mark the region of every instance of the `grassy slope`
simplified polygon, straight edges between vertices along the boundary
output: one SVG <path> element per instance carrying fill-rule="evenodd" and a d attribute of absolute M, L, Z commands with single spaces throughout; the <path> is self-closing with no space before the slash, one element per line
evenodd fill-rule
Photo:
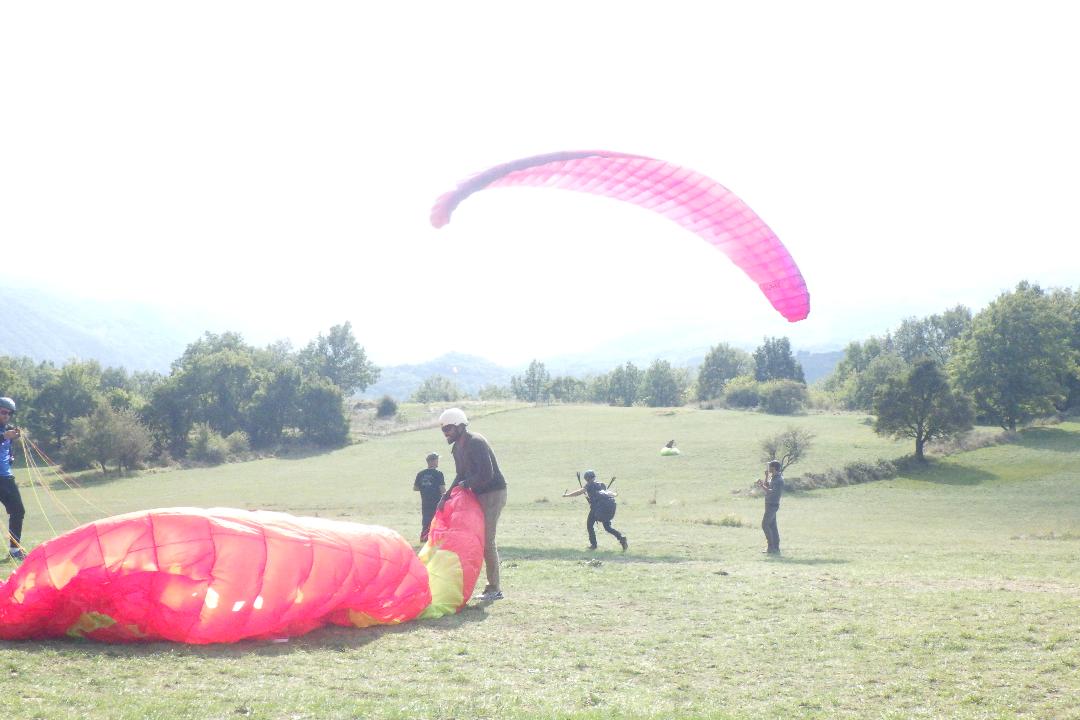
<path fill-rule="evenodd" d="M 1080 606 L 1080 424 L 1027 431 L 1021 444 L 989 448 L 949 458 L 921 476 L 788 496 L 779 515 L 785 555 L 778 560 L 761 557 L 760 501 L 738 493 L 758 475 L 758 441 L 787 427 L 791 419 L 722 411 L 549 407 L 494 414 L 474 424 L 493 443 L 512 487 L 500 532 L 507 600 L 448 619 L 365 630 L 329 628 L 286 643 L 246 643 L 217 647 L 156 646 L 116 647 L 67 642 L 0 644 L 0 672 L 6 679 L 0 709 L 9 717 L 500 717 L 1015 717 L 1078 717 Z M 263 461 L 105 482 L 86 488 L 85 496 L 111 512 L 179 504 L 260 507 L 389 525 L 413 538 L 418 528 L 418 503 L 410 483 L 426 452 L 444 446 L 436 429 L 389 436 L 314 458 Z M 910 448 L 875 437 L 858 416 L 822 415 L 793 420 L 819 436 L 800 472 L 901 454 Z M 630 537 L 631 552 L 617 554 L 615 540 L 601 533 L 601 552 L 585 553 L 584 502 L 559 497 L 587 467 L 619 477 L 620 507 L 615 524 Z M 26 489 L 31 543 L 50 534 Z M 96 514 L 85 502 L 62 493 L 61 500 L 87 520 Z M 657 450 L 675 437 L 684 455 L 661 459 Z M 743 519 L 742 528 L 715 524 L 727 515 Z"/>

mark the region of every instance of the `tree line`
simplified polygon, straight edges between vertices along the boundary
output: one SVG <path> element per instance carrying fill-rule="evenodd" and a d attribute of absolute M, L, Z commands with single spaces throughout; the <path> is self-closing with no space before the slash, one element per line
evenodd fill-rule
<path fill-rule="evenodd" d="M 723 342 L 711 348 L 696 371 L 657 360 L 644 370 L 628 362 L 607 373 L 584 378 L 552 377 L 537 359 L 506 388 L 487 387 L 480 392 L 481 399 L 510 398 L 531 402 L 592 402 L 613 405 L 679 406 L 696 399 L 703 407 L 754 408 L 777 414 L 794 414 L 808 408 L 857 410 L 873 415 L 875 430 L 881 434 L 914 439 L 916 457 L 922 459 L 927 442 L 959 435 L 978 423 L 1011 431 L 1037 418 L 1080 411 L 1080 293 L 1067 288 L 1046 289 L 1023 281 L 1012 290 L 1004 292 L 976 315 L 962 305 L 922 318 L 908 317 L 893 331 L 848 344 L 834 372 L 809 389 L 787 338 L 766 338 L 752 354 Z M 426 381 L 412 398 L 423 403 L 460 399 L 463 395 L 450 380 L 437 376 Z"/>
<path fill-rule="evenodd" d="M 727 390 L 727 402 L 740 407 L 754 407 L 760 404 L 771 412 L 793 412 L 802 407 L 807 397 L 803 369 L 794 356 L 788 338 L 765 338 L 762 344 L 751 354 L 725 344 L 712 348 L 696 373 L 689 368 L 675 367 L 668 361 L 656 358 L 647 368 L 641 368 L 629 361 L 605 373 L 580 378 L 571 376 L 552 376 L 543 363 L 534 359 L 522 375 L 512 376 L 508 387 L 488 386 L 478 392 L 479 399 L 513 399 L 536 403 L 596 403 L 628 407 L 636 405 L 655 407 L 681 406 L 695 398 L 704 401 L 720 398 Z M 437 374 L 426 379 L 410 398 L 414 403 L 453 402 L 467 397 L 453 381 Z"/>
<path fill-rule="evenodd" d="M 103 368 L 96 360 L 72 360 L 60 366 L 0 355 L 0 391 L 19 403 L 18 421 L 39 446 L 70 470 L 90 467 L 130 469 L 151 458 L 163 462 L 181 459 L 214 462 L 226 457 L 296 443 L 327 447 L 346 443 L 349 429 L 344 399 L 377 381 L 380 370 L 367 359 L 348 322 L 333 327 L 298 351 L 285 341 L 259 348 L 247 344 L 238 332 L 206 333 L 173 362 L 169 373 L 129 372 L 121 368 Z"/>

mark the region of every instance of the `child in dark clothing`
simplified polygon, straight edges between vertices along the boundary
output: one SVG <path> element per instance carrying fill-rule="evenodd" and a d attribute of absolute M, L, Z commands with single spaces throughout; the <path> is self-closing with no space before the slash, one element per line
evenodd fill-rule
<path fill-rule="evenodd" d="M 437 469 L 439 457 L 437 453 L 431 452 L 426 458 L 428 467 L 417 474 L 414 483 L 414 491 L 420 492 L 422 505 L 422 529 L 420 537 L 421 542 L 427 542 L 430 525 L 439 502 L 445 490 L 445 482 L 443 473 Z"/>
<path fill-rule="evenodd" d="M 598 547 L 594 528 L 595 522 L 600 522 L 606 531 L 616 537 L 625 552 L 628 548 L 628 542 L 626 537 L 610 525 L 616 510 L 616 504 L 614 498 L 618 493 L 608 490 L 604 484 L 596 481 L 595 471 L 589 470 L 584 475 L 585 485 L 575 492 L 564 491 L 563 497 L 574 497 L 585 493 L 589 502 L 590 510 L 587 520 L 587 528 L 590 544 L 589 548 L 594 550 Z"/>

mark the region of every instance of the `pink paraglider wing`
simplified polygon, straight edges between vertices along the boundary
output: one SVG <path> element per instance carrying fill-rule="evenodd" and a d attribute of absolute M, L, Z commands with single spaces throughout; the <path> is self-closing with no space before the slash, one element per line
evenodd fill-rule
<path fill-rule="evenodd" d="M 809 296 L 804 279 L 790 254 L 770 228 L 736 195 L 715 181 L 697 172 L 648 157 L 600 151 L 574 151 L 546 154 L 517 160 L 485 170 L 463 182 L 455 189 L 439 197 L 431 211 L 431 222 L 437 228 L 447 224 L 455 208 L 470 195 L 485 188 L 519 185 L 554 187 L 593 193 L 632 203 L 659 213 L 698 235 L 723 252 L 756 283 L 776 310 L 793 323 L 809 315 Z"/>
<path fill-rule="evenodd" d="M 0 640 L 71 636 L 110 642 L 165 640 L 189 643 L 231 642 L 242 639 L 298 635 L 330 623 L 361 626 L 400 623 L 424 615 L 434 617 L 458 610 L 471 593 L 483 555 L 483 516 L 471 491 L 450 497 L 439 519 L 440 611 L 427 612 L 433 601 L 428 568 L 401 534 L 383 527 L 268 512 L 227 509 L 170 508 L 130 513 L 89 523 L 36 547 L 0 587 Z"/>

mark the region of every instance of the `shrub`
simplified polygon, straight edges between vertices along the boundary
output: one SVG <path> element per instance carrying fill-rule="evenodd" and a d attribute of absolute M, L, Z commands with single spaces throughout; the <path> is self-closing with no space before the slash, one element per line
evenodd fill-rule
<path fill-rule="evenodd" d="M 239 430 L 228 435 L 225 439 L 227 449 L 230 456 L 237 456 L 247 454 L 250 450 L 250 441 L 248 435 L 243 431 Z"/>
<path fill-rule="evenodd" d="M 756 407 L 760 401 L 759 385 L 751 376 L 740 376 L 728 382 L 724 391 L 724 401 L 729 407 L 746 408 Z"/>
<path fill-rule="evenodd" d="M 873 463 L 860 461 L 850 463 L 842 468 L 831 468 L 822 473 L 805 473 L 801 478 L 792 478 L 786 483 L 787 487 L 793 490 L 804 490 L 837 487 L 874 481 L 888 479 L 896 476 L 900 470 L 896 462 L 885 460 L 879 460 Z"/>
<path fill-rule="evenodd" d="M 220 464 L 226 461 L 229 451 L 229 447 L 225 438 L 215 431 L 206 423 L 196 423 L 188 435 L 189 442 L 188 457 L 193 460 L 210 464 Z"/>
<path fill-rule="evenodd" d="M 773 380 L 760 384 L 760 404 L 762 409 L 769 414 L 788 415 L 793 414 L 802 410 L 807 400 L 807 391 L 805 385 L 794 380 Z"/>
<path fill-rule="evenodd" d="M 395 416 L 398 411 L 398 406 L 395 400 L 388 395 L 384 395 L 379 401 L 377 407 L 376 414 L 378 418 L 383 419 L 389 418 Z"/>

